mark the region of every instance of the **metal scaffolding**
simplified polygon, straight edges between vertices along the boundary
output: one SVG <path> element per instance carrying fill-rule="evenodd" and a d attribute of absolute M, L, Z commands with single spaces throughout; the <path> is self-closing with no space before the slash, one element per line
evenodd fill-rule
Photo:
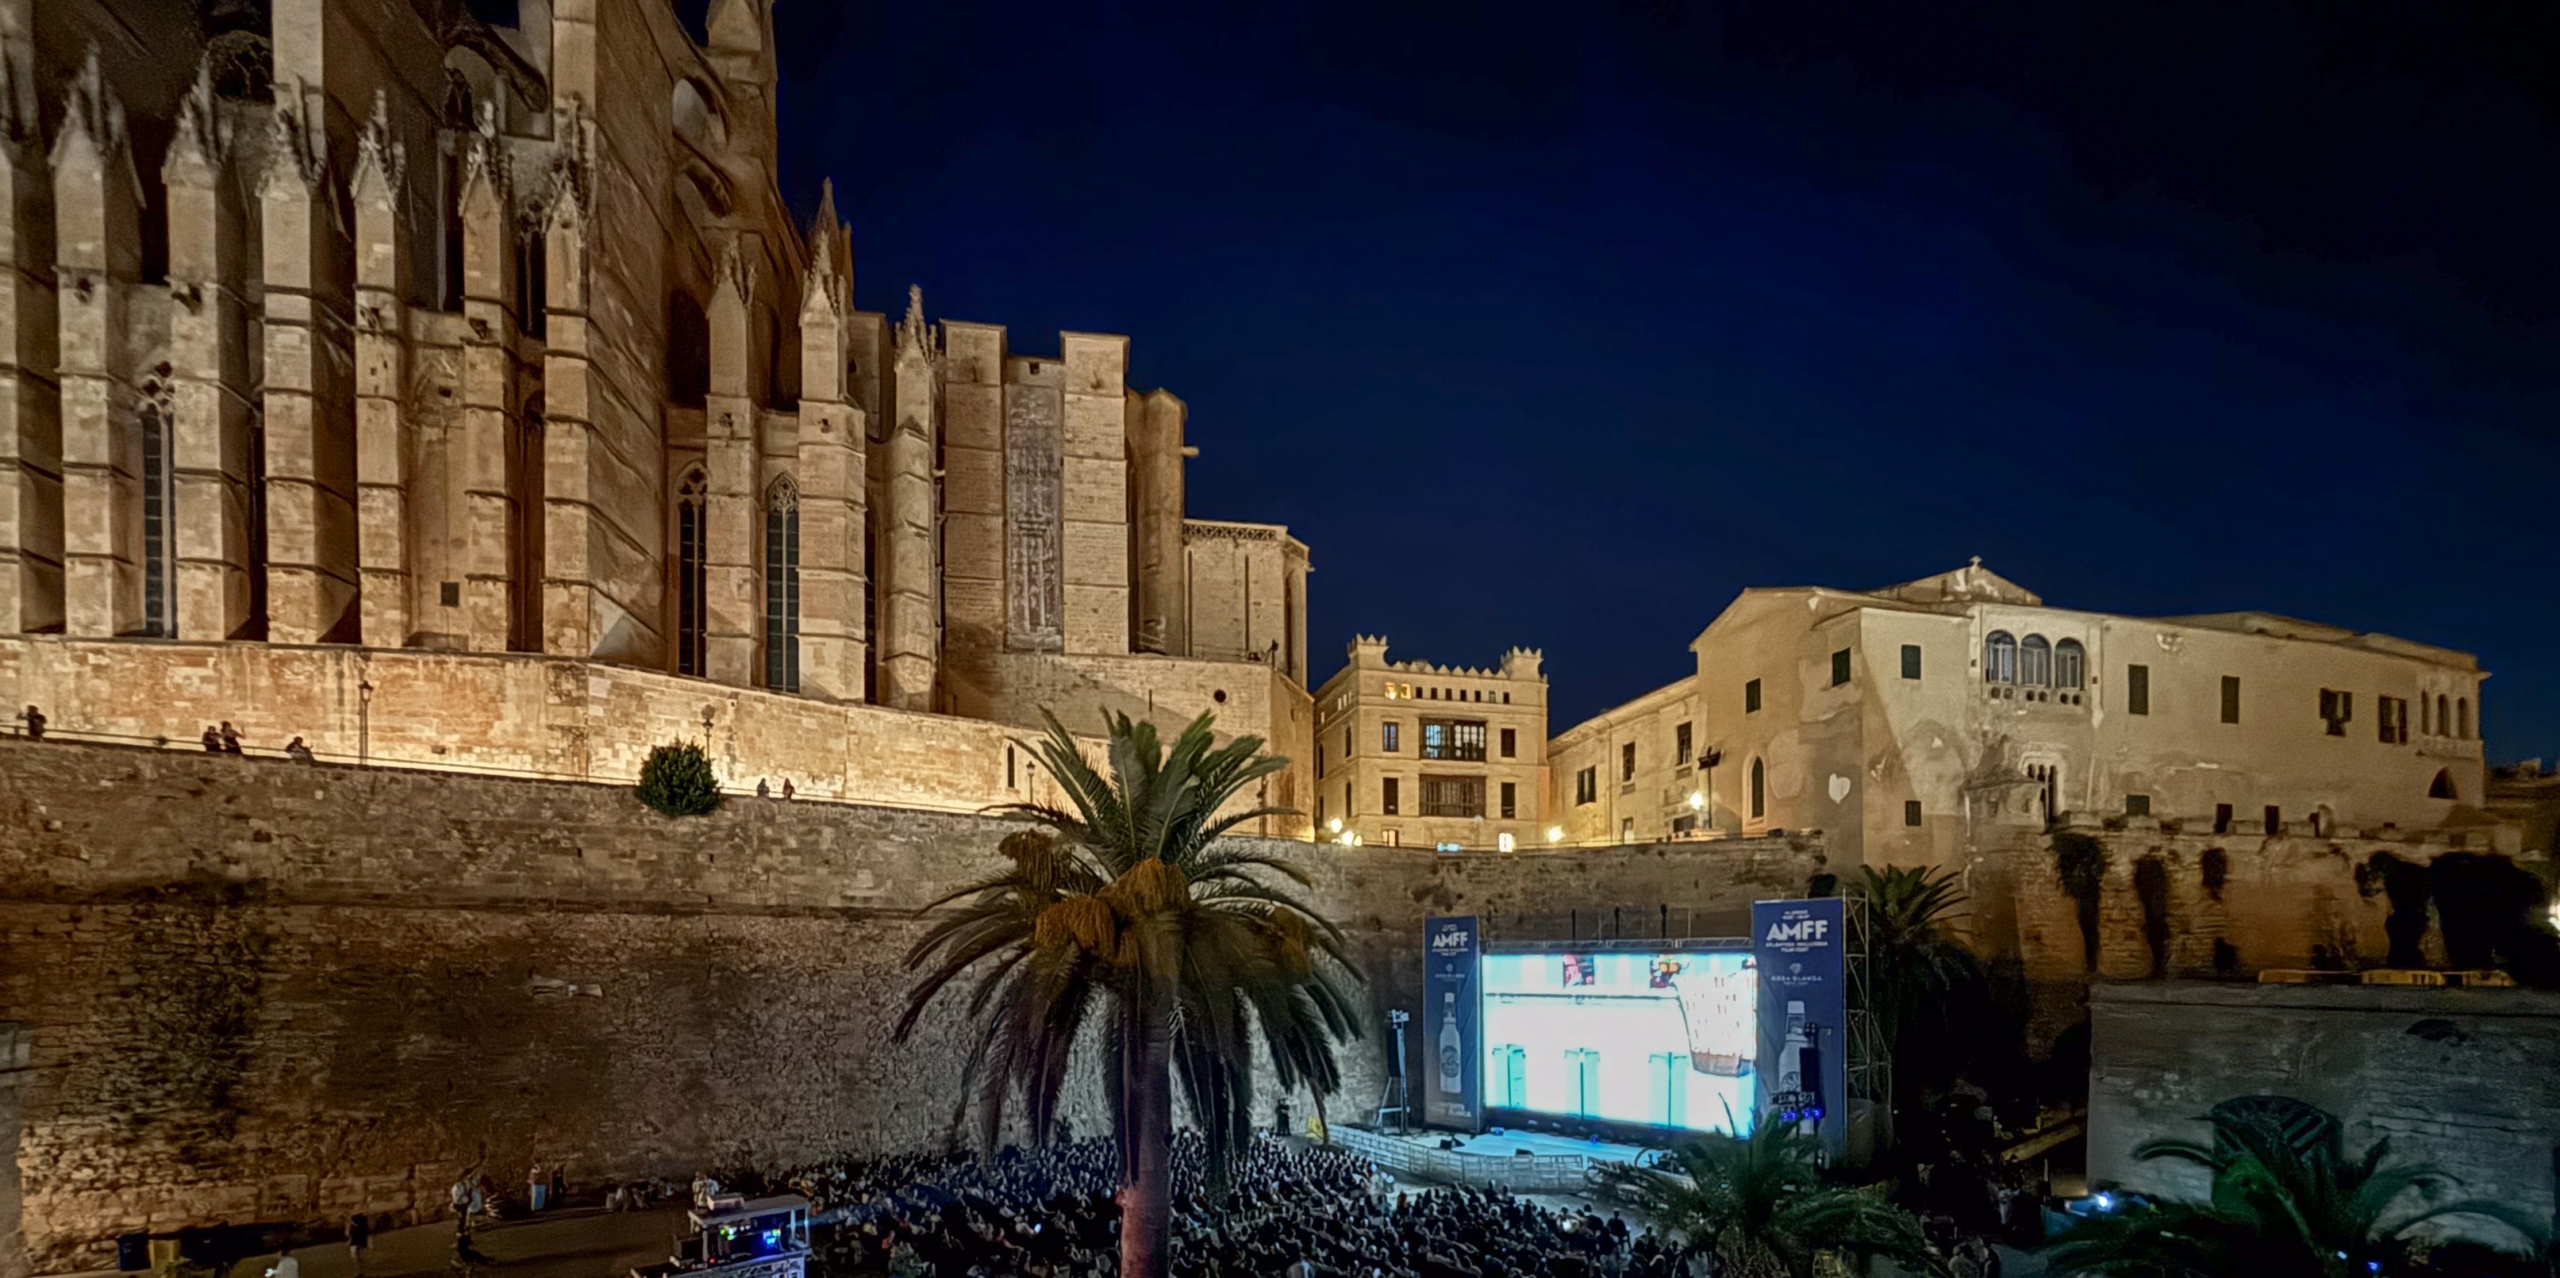
<path fill-rule="evenodd" d="M 1876 1138 L 1873 1146 L 1879 1154 L 1892 1143 L 1892 1065 L 1890 1044 L 1885 1042 L 1874 1013 L 1870 967 L 1872 915 L 1870 902 L 1861 894 L 1843 894 L 1847 939 L 1843 955 L 1847 1000 L 1847 1084 L 1852 1102 L 1846 1120 L 1855 1121 L 1858 1100 L 1868 1101 Z"/>

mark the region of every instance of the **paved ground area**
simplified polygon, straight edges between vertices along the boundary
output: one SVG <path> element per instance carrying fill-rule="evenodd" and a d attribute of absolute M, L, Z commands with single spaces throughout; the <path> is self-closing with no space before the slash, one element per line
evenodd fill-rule
<path fill-rule="evenodd" d="M 475 1246 L 495 1263 L 484 1271 L 512 1278 L 615 1278 L 637 1265 L 665 1260 L 688 1228 L 684 1209 L 673 1207 L 645 1211 L 608 1214 L 598 1209 L 571 1209 L 531 1219 L 485 1226 L 474 1233 Z M 404 1278 L 451 1274 L 453 1227 L 449 1221 L 377 1234 L 367 1256 L 363 1278 Z M 352 1263 L 344 1245 L 326 1242 L 296 1252 L 302 1278 L 355 1278 Z M 268 1256 L 245 1261 L 233 1269 L 230 1278 L 260 1278 L 276 1258 Z"/>

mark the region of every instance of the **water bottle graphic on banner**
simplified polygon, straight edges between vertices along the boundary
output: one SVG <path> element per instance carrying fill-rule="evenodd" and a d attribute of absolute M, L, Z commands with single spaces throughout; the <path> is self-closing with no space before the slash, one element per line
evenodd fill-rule
<path fill-rule="evenodd" d="M 1461 1093 L 1464 1055 L 1463 1037 L 1457 1021 L 1456 994 L 1444 993 L 1444 1016 L 1438 1044 L 1438 1057 L 1441 1095 L 1454 1099 Z"/>

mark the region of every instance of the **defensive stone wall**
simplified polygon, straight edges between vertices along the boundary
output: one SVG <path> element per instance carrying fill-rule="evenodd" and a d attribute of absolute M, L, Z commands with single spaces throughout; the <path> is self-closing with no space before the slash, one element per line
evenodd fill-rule
<path fill-rule="evenodd" d="M 2177 981 L 2098 985 L 2094 991 L 2089 1174 L 2093 1183 L 2194 1200 L 2204 1198 L 2209 1180 L 2190 1163 L 2134 1158 L 2135 1146 L 2158 1137 L 2206 1139 L 2206 1111 L 2237 1096 L 2282 1095 L 2317 1105 L 2344 1119 L 2351 1153 L 2388 1138 L 2393 1160 L 2432 1164 L 2460 1180 L 2449 1196 L 2494 1200 L 2542 1219 L 2555 1219 L 2554 1149 L 2560 1148 L 2560 994 L 2524 990 L 2228 985 Z M 2452 1231 L 2496 1246 L 2514 1238 L 2489 1221 L 2450 1217 Z"/>
<path fill-rule="evenodd" d="M 1056 706 L 1070 729 L 1091 739 L 1106 709 L 1153 721 L 1168 733 L 1206 712 L 1231 731 L 1265 733 L 1270 749 L 1294 760 L 1305 758 L 1309 715 L 1307 693 L 1263 664 L 1149 656 L 1089 657 L 1031 654 L 1023 669 L 1049 675 L 997 709 L 994 722 L 732 687 L 623 666 L 526 654 L 474 654 L 416 649 L 87 640 L 0 635 L 0 702 L 13 716 L 38 705 L 55 734 L 190 747 L 205 728 L 229 721 L 252 750 L 272 755 L 297 736 L 323 760 L 500 773 L 551 779 L 630 782 L 652 747 L 679 739 L 707 742 L 724 785 L 740 792 L 790 782 L 802 796 L 971 813 L 998 804 L 1055 799 L 1040 771 L 1014 745 L 1039 727 L 1038 705 Z M 1302 768 L 1292 764 L 1268 802 L 1298 808 Z M 1261 823 L 1269 834 L 1306 833 L 1305 817 L 1272 817 Z"/>
<path fill-rule="evenodd" d="M 2147 821 L 2116 828 L 2081 826 L 2072 831 L 2094 839 L 2105 852 L 2094 963 L 2082 929 L 2080 904 L 2061 884 L 2049 836 L 2025 836 L 1977 855 L 1966 871 L 1969 916 L 1963 921 L 1979 951 L 1995 961 L 2013 961 L 2029 987 L 2030 1043 L 2040 1051 L 2080 1019 L 2092 981 L 2154 978 L 2249 981 L 2265 969 L 2380 966 L 2390 951 L 2385 926 L 2392 907 L 2376 880 L 2357 871 L 2382 852 L 2422 865 L 2450 852 L 2492 853 L 2491 833 L 2365 831 L 2348 837 L 2320 837 L 2297 824 L 2276 835 L 2172 829 Z M 2431 930 L 2426 941 L 2429 962 L 2442 963 L 2441 943 Z M 2539 857 L 2518 860 L 2541 869 Z"/>
<path fill-rule="evenodd" d="M 912 976 L 902 959 L 919 932 L 915 908 L 992 867 L 1006 822 L 988 816 L 830 802 L 734 800 L 716 815 L 676 821 L 645 810 L 626 787 L 0 739 L 0 1018 L 28 1025 L 33 1049 L 17 1147 L 28 1249 L 41 1269 L 101 1263 L 116 1232 L 215 1222 L 337 1220 L 351 1210 L 429 1216 L 457 1169 L 479 1163 L 504 1182 L 531 1159 L 566 1160 L 573 1182 L 793 1162 L 834 1152 L 937 1147 L 951 1137 L 968 1041 L 949 1017 L 929 1018 L 906 1045 L 888 1039 Z M 1456 857 L 1411 850 L 1269 843 L 1310 875 L 1310 899 L 1349 931 L 1379 1009 L 1418 998 L 1420 922 L 1431 913 L 1474 913 L 1525 936 L 1578 900 L 1633 918 L 1741 917 L 1750 900 L 1798 893 L 1823 857 L 1804 842 L 1755 840 Z M 1361 1111 L 1380 1092 L 1382 1044 L 1375 1033 L 1355 1048 L 1335 1116 Z M 1070 1121 L 1098 1128 L 1098 1095 L 1079 1094 Z"/>

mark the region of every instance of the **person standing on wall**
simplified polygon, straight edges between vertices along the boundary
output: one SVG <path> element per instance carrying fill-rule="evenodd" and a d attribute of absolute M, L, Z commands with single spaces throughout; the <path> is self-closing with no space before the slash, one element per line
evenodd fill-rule
<path fill-rule="evenodd" d="M 527 1173 L 528 1200 L 530 1212 L 539 1213 L 546 1209 L 549 1187 L 549 1179 L 541 1162 L 537 1158 L 531 1165 Z"/>
<path fill-rule="evenodd" d="M 471 1172 L 467 1169 L 458 1175 L 449 1192 L 449 1200 L 456 1219 L 458 1241 L 469 1239 L 472 1226 L 472 1214 L 476 1195 Z"/>

